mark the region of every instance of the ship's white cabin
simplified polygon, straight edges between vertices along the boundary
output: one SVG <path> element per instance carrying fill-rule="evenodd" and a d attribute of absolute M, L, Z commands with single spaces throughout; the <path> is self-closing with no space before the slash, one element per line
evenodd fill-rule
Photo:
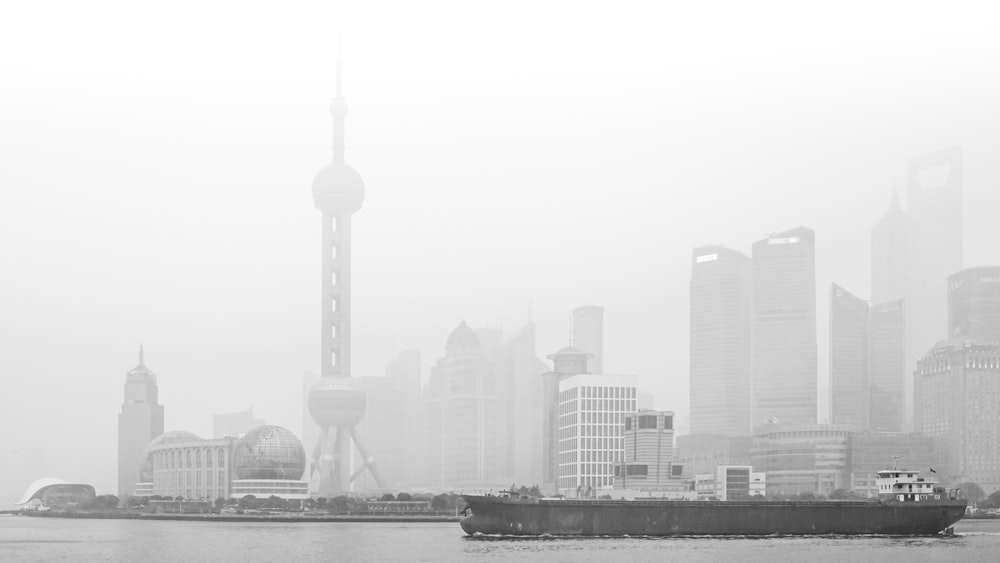
<path fill-rule="evenodd" d="M 918 476 L 916 471 L 892 469 L 879 471 L 876 482 L 880 498 L 894 498 L 900 501 L 916 501 L 934 499 L 940 499 L 941 490 L 935 491 L 936 480 L 926 479 Z"/>

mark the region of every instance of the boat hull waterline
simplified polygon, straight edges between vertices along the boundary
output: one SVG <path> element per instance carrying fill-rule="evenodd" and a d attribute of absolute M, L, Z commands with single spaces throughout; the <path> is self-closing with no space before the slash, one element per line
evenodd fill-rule
<path fill-rule="evenodd" d="M 470 535 L 576 536 L 769 535 L 933 535 L 948 529 L 965 515 L 966 500 L 950 500 L 907 503 L 876 501 L 641 501 L 516 499 L 463 494 L 467 507 L 466 515 L 461 521 L 461 528 Z"/>

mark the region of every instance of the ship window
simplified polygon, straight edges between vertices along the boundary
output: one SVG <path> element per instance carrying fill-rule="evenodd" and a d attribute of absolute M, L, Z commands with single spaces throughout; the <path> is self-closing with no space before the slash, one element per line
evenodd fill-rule
<path fill-rule="evenodd" d="M 904 499 L 904 495 L 897 495 L 897 497 L 899 501 L 903 501 Z"/>

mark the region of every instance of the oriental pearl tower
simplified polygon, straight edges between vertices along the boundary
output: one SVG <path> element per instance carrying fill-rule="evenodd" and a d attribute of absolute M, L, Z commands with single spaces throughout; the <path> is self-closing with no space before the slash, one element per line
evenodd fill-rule
<path fill-rule="evenodd" d="M 364 182 L 357 171 L 345 164 L 344 122 L 348 107 L 342 95 L 342 72 L 339 55 L 336 70 L 336 94 L 331 104 L 333 120 L 333 149 L 332 162 L 317 173 L 311 189 L 315 205 L 322 213 L 322 278 L 321 377 L 308 394 L 308 411 L 321 430 L 311 461 L 310 480 L 319 473 L 319 497 L 329 497 L 349 491 L 352 481 L 367 469 L 381 488 L 382 483 L 373 459 L 368 454 L 355 429 L 367 410 L 366 393 L 352 382 L 350 366 L 351 276 L 351 223 L 353 213 L 359 210 L 364 199 Z M 361 455 L 362 463 L 352 474 L 351 447 L 352 440 Z"/>

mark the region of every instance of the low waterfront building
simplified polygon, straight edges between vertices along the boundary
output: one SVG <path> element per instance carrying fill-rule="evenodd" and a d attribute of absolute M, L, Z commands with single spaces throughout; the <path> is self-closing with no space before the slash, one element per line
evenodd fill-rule
<path fill-rule="evenodd" d="M 758 427 L 753 438 L 752 467 L 767 474 L 767 495 L 810 493 L 828 495 L 838 489 L 846 489 L 849 485 L 849 441 L 851 427 L 843 425 L 791 424 L 771 423 Z"/>
<path fill-rule="evenodd" d="M 96 495 L 94 487 L 88 484 L 71 483 L 62 479 L 52 478 L 41 478 L 30 484 L 20 500 L 14 504 L 21 508 L 61 508 L 87 504 L 95 499 Z"/>
<path fill-rule="evenodd" d="M 151 442 L 144 453 L 140 473 L 141 481 L 134 486 L 137 497 L 155 495 L 188 499 L 213 500 L 217 498 L 241 498 L 246 495 L 261 497 L 276 496 L 287 499 L 308 499 L 308 481 L 303 480 L 306 462 L 305 453 L 300 441 L 289 431 L 279 426 L 263 425 L 252 430 L 240 438 L 202 439 L 190 432 L 167 432 Z"/>
<path fill-rule="evenodd" d="M 673 412 L 642 409 L 637 412 L 624 414 L 624 461 L 615 464 L 614 485 L 616 489 L 634 489 L 642 491 L 669 490 L 681 490 L 683 486 L 683 466 L 674 460 L 674 441 Z"/>
<path fill-rule="evenodd" d="M 750 465 L 719 465 L 714 472 L 695 475 L 695 490 L 699 500 L 740 500 L 755 496 L 764 497 L 766 493 L 766 474 L 762 472 L 755 472 Z"/>

